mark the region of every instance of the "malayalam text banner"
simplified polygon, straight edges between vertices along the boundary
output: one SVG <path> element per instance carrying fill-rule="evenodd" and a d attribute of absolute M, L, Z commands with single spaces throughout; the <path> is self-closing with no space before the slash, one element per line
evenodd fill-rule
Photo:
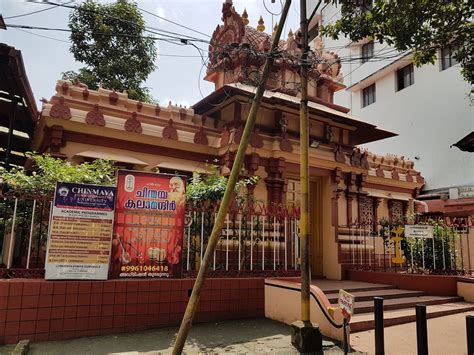
<path fill-rule="evenodd" d="M 166 278 L 181 277 L 181 260 L 184 226 L 185 202 L 185 178 L 180 176 L 133 171 L 119 170 L 117 181 L 117 193 L 113 249 L 112 254 L 112 276 L 117 277 L 162 277 Z"/>

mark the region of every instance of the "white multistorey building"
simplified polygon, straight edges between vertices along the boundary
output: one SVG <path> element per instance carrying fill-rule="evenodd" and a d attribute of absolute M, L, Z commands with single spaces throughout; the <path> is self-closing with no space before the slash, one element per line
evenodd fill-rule
<path fill-rule="evenodd" d="M 410 53 L 399 53 L 388 45 L 366 40 L 355 43 L 344 37 L 337 40 L 323 38 L 325 48 L 338 54 L 341 59 L 344 82 L 347 88 L 335 94 L 333 102 L 350 108 L 352 114 L 391 131 L 399 134 L 395 137 L 378 141 L 365 145 L 370 151 L 380 154 L 393 153 L 414 161 L 425 177 L 426 183 L 422 193 L 436 197 L 446 198 L 450 188 L 474 185 L 474 154 L 462 151 L 452 145 L 474 131 L 474 107 L 469 97 L 470 85 L 462 79 L 460 66 L 453 57 L 453 49 L 448 46 L 439 52 L 437 60 L 432 64 L 415 67 L 412 62 Z M 340 8 L 328 4 L 322 10 L 321 22 L 325 24 L 335 21 L 340 15 Z"/>

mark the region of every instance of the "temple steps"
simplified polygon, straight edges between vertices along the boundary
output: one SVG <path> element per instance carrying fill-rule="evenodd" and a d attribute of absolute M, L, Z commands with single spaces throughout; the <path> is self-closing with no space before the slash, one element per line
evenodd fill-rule
<path fill-rule="evenodd" d="M 435 318 L 453 314 L 466 312 L 474 310 L 474 304 L 465 302 L 451 302 L 427 306 L 427 319 Z M 415 307 L 391 310 L 384 310 L 384 327 L 408 323 L 417 321 L 416 320 Z M 350 321 L 351 332 L 353 333 L 373 329 L 375 325 L 374 318 L 374 312 L 367 313 L 355 314 Z"/>
<path fill-rule="evenodd" d="M 391 299 L 399 299 L 409 297 L 411 298 L 425 295 L 424 291 L 402 290 L 399 289 L 392 285 L 393 288 L 384 288 L 377 290 L 373 290 L 359 291 L 351 292 L 355 297 L 357 307 L 361 303 L 367 301 L 373 302 L 373 297 L 382 297 L 386 300 Z M 329 301 L 333 304 L 338 303 L 338 293 L 332 294 L 327 294 Z"/>
<path fill-rule="evenodd" d="M 384 297 L 384 325 L 389 326 L 402 324 L 416 321 L 415 305 L 419 304 L 423 304 L 427 306 L 427 317 L 432 318 L 470 311 L 474 311 L 474 303 L 464 302 L 463 297 L 453 296 L 431 296 L 422 291 L 398 289 L 396 286 L 390 285 L 362 283 L 358 283 L 351 281 L 344 281 L 343 287 L 345 291 L 349 292 L 355 296 L 355 305 L 354 314 L 350 320 L 351 333 L 374 329 L 374 297 Z M 339 288 L 333 286 L 328 282 L 323 282 L 313 281 L 314 284 L 321 288 L 332 305 L 337 305 L 338 299 Z"/>
<path fill-rule="evenodd" d="M 447 303 L 461 302 L 464 298 L 455 296 L 453 297 L 431 296 L 419 296 L 417 297 L 396 298 L 388 299 L 384 300 L 384 310 L 395 310 L 409 308 L 414 308 L 417 304 L 432 305 L 437 305 Z M 374 311 L 374 304 L 373 300 L 371 301 L 356 302 L 355 309 L 355 314 L 359 314 L 366 313 Z"/>

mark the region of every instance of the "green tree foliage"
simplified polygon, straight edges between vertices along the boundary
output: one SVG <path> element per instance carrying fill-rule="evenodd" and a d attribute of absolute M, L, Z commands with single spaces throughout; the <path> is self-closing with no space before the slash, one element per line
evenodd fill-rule
<path fill-rule="evenodd" d="M 89 163 L 87 162 L 75 165 L 70 162 L 47 155 L 28 153 L 28 156 L 34 163 L 35 168 L 33 172 L 26 171 L 24 168 L 14 168 L 8 171 L 4 168 L 0 168 L 0 181 L 7 186 L 10 191 L 16 194 L 39 195 L 51 195 L 54 191 L 57 182 L 82 183 L 86 183 L 104 185 L 111 185 L 115 184 L 115 173 L 116 169 L 112 161 L 99 159 Z"/>
<path fill-rule="evenodd" d="M 428 63 L 434 63 L 440 48 L 449 45 L 458 49 L 455 57 L 462 67 L 462 74 L 467 82 L 474 84 L 473 40 L 474 28 L 472 20 L 474 12 L 473 0 L 372 0 L 324 0 L 340 6 L 341 12 L 341 18 L 323 27 L 322 33 L 336 39 L 342 34 L 354 41 L 359 41 L 368 37 L 380 42 L 385 42 L 400 51 L 413 50 L 415 64 L 419 66 Z"/>
<path fill-rule="evenodd" d="M 215 202 L 220 201 L 224 194 L 228 182 L 228 178 L 219 174 L 218 167 L 212 164 L 210 174 L 203 174 L 195 171 L 186 189 L 186 196 L 187 200 L 195 202 L 201 202 L 206 201 Z M 242 196 L 243 188 L 249 185 L 253 185 L 257 183 L 260 177 L 256 176 L 253 176 L 248 178 L 238 181 L 235 188 L 235 196 L 240 203 L 242 198 L 245 199 L 245 196 Z"/>
<path fill-rule="evenodd" d="M 112 3 L 104 4 L 91 0 L 87 0 L 72 11 L 69 17 L 69 27 L 72 31 L 70 38 L 72 43 L 70 50 L 73 54 L 75 59 L 87 65 L 77 72 L 69 71 L 64 74 L 65 78 L 72 80 L 78 79 L 93 89 L 97 89 L 101 84 L 106 88 L 118 91 L 126 90 L 130 98 L 144 102 L 154 102 L 148 88 L 142 86 L 151 72 L 155 69 L 155 60 L 157 56 L 157 51 L 153 39 L 145 36 L 145 23 L 139 10 L 134 2 L 127 0 L 118 0 Z"/>

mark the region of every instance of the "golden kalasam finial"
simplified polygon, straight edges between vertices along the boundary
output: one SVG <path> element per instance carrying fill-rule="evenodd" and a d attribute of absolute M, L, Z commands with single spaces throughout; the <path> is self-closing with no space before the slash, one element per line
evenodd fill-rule
<path fill-rule="evenodd" d="M 264 21 L 261 15 L 258 22 L 257 30 L 260 32 L 264 32 L 265 28 L 264 23 Z"/>
<path fill-rule="evenodd" d="M 288 33 L 288 40 L 294 39 L 294 35 L 291 29 L 291 27 Z"/>
<path fill-rule="evenodd" d="M 278 27 L 278 26 L 276 23 L 273 29 L 272 36 L 273 37 L 275 37 Z"/>
<path fill-rule="evenodd" d="M 241 17 L 242 17 L 243 24 L 246 26 L 249 22 L 248 18 L 248 14 L 246 8 L 244 8 L 244 10 Z"/>

